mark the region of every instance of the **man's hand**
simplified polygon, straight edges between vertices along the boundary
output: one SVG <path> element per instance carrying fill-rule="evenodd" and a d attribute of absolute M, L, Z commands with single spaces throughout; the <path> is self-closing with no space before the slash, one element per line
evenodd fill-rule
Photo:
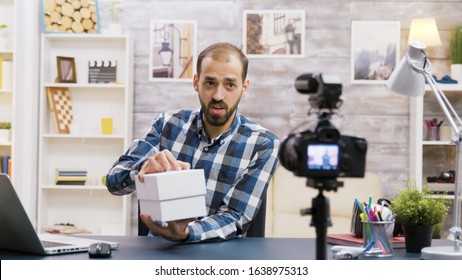
<path fill-rule="evenodd" d="M 168 240 L 180 242 L 188 240 L 189 234 L 189 230 L 187 226 L 189 223 L 195 220 L 195 218 L 184 219 L 175 221 L 169 221 L 168 226 L 164 227 L 153 222 L 153 221 L 150 215 L 141 213 L 140 217 L 144 224 L 151 230 L 153 234 L 158 235 Z"/>
<path fill-rule="evenodd" d="M 173 170 L 183 170 L 190 169 L 190 164 L 186 162 L 180 161 L 174 158 L 173 154 L 168 150 L 164 150 L 157 153 L 144 162 L 142 166 L 138 175 L 139 182 L 144 182 L 144 174 L 163 172 Z"/>

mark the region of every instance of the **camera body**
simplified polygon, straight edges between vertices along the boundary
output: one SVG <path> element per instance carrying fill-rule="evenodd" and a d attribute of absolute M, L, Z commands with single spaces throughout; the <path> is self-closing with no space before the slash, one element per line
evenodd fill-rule
<path fill-rule="evenodd" d="M 367 141 L 363 138 L 345 135 L 341 135 L 339 131 L 331 124 L 330 119 L 334 109 L 338 108 L 343 101 L 339 98 L 341 94 L 341 84 L 325 84 L 321 75 L 306 74 L 299 77 L 296 82 L 296 88 L 301 93 L 314 93 L 309 99 L 312 108 L 319 109 L 318 122 L 314 131 L 308 130 L 289 135 L 281 144 L 278 155 L 281 163 L 285 168 L 293 172 L 297 176 L 301 176 L 314 179 L 334 179 L 338 177 L 364 177 L 366 161 L 367 147 Z"/>
<path fill-rule="evenodd" d="M 350 177 L 364 177 L 367 148 L 367 143 L 365 139 L 346 135 L 340 135 L 338 131 L 334 128 L 327 128 L 318 126 L 316 132 L 306 131 L 291 135 L 281 143 L 281 148 L 279 151 L 279 157 L 282 165 L 287 169 L 293 172 L 297 176 L 320 179 L 325 178 Z"/>

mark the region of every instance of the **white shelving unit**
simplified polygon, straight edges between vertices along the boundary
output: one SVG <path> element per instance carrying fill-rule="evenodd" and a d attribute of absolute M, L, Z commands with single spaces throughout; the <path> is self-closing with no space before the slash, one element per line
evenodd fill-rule
<path fill-rule="evenodd" d="M 424 123 L 424 119 L 438 118 L 438 120 L 442 120 L 446 117 L 438 105 L 437 101 L 428 85 L 427 84 L 424 96 L 411 99 L 410 108 L 410 179 L 415 180 L 418 187 L 427 182 L 427 177 L 432 176 L 437 176 L 444 171 L 455 170 L 455 145 L 448 141 L 430 141 L 426 140 L 426 136 L 427 132 Z M 457 112 L 462 112 L 462 84 L 438 84 L 439 89 L 443 91 Z M 454 188 L 454 184 L 445 184 L 429 185 L 434 188 L 449 189 Z M 454 196 L 449 196 L 446 198 L 451 198 Z"/>
<path fill-rule="evenodd" d="M 89 230 L 94 234 L 117 235 L 129 235 L 130 229 L 131 196 L 112 196 L 102 183 L 102 178 L 121 154 L 123 154 L 132 140 L 133 68 L 133 43 L 128 35 L 112 36 L 96 34 L 43 34 L 41 40 L 41 72 L 39 144 L 38 203 L 38 231 L 55 224 L 70 223 L 82 229 Z M 77 124 L 78 129 L 68 134 L 58 134 L 55 129 L 47 97 L 47 88 L 68 87 L 72 104 L 73 124 Z M 117 83 L 93 84 L 88 82 L 89 61 L 117 61 Z M 56 168 L 83 169 L 87 170 L 87 181 L 85 185 L 55 185 Z M 57 56 L 73 57 L 76 65 L 77 83 L 54 83 L 57 76 Z M 103 135 L 101 129 L 101 118 L 113 117 L 113 135 Z"/>
<path fill-rule="evenodd" d="M 15 116 L 16 99 L 14 75 L 15 53 L 15 15 L 16 11 L 15 6 L 15 1 L 11 0 L 0 0 L 0 25 L 7 25 L 8 27 L 0 30 L 0 57 L 1 61 L 9 62 L 7 64 L 12 65 L 11 69 L 1 69 L 0 78 L 9 76 L 8 81 L 2 81 L 0 88 L 0 122 L 10 122 L 12 126 L 8 142 L 0 139 L 0 158 L 6 157 L 10 157 L 12 161 L 11 172 L 11 176 L 14 182 L 15 167 L 14 158 L 15 144 L 14 137 L 15 135 L 14 130 L 16 126 L 15 121 L 16 117 Z M 9 73 L 5 75 L 7 71 Z M 0 168 L 0 174 L 2 171 Z"/>

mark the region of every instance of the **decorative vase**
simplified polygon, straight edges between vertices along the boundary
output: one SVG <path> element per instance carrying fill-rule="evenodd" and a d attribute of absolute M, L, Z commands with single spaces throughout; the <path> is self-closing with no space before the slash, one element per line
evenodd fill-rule
<path fill-rule="evenodd" d="M 124 34 L 124 30 L 121 24 L 119 23 L 110 23 L 108 27 L 102 30 L 103 35 L 104 34 L 113 35 L 120 35 Z"/>
<path fill-rule="evenodd" d="M 422 248 L 431 246 L 432 238 L 434 227 L 433 225 L 429 226 L 425 225 L 403 225 L 403 229 L 405 238 L 405 244 L 407 253 L 420 253 Z"/>
<path fill-rule="evenodd" d="M 459 85 L 460 84 L 462 83 L 462 64 L 452 64 L 451 67 L 451 78 L 458 81 Z"/>

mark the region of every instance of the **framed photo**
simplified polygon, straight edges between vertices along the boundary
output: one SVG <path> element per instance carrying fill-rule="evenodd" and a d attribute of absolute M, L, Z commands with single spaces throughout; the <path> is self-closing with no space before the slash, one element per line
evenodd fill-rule
<path fill-rule="evenodd" d="M 243 33 L 244 51 L 248 57 L 258 58 L 293 57 L 304 57 L 305 49 L 305 10 L 244 10 L 243 15 Z"/>
<path fill-rule="evenodd" d="M 351 26 L 351 83 L 356 84 L 385 84 L 392 72 L 399 62 L 400 42 L 400 21 L 352 21 Z"/>
<path fill-rule="evenodd" d="M 89 1 L 89 0 L 58 1 L 54 0 L 41 0 L 40 4 L 42 27 L 42 33 L 100 33 L 100 28 L 98 6 L 98 0 Z"/>
<path fill-rule="evenodd" d="M 76 72 L 75 61 L 73 57 L 67 57 L 57 56 L 57 70 L 58 74 L 57 81 L 59 83 L 76 83 L 77 81 L 76 76 Z"/>
<path fill-rule="evenodd" d="M 197 21 L 169 21 L 151 20 L 150 25 L 149 62 L 149 81 L 164 81 L 187 82 L 191 82 L 194 74 L 196 53 L 197 37 Z"/>

